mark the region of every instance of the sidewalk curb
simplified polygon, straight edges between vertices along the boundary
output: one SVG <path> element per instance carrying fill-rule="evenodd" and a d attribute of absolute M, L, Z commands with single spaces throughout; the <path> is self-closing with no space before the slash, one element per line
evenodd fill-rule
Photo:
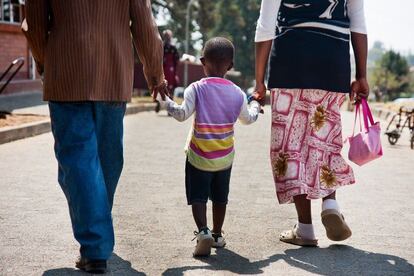
<path fill-rule="evenodd" d="M 386 121 L 396 114 L 395 112 L 386 109 L 378 108 L 373 108 L 373 114 L 380 119 Z"/>
<path fill-rule="evenodd" d="M 127 105 L 126 116 L 136 114 L 142 112 L 154 111 L 156 106 L 156 104 L 154 103 L 146 103 L 142 104 L 129 104 Z"/>
<path fill-rule="evenodd" d="M 0 130 L 0 145 L 3 144 L 22 139 L 32 137 L 46 133 L 51 132 L 51 127 L 50 120 L 49 119 L 25 124 L 13 127 L 6 127 Z M 152 103 L 147 103 L 145 104 L 129 104 L 128 103 L 125 116 L 130 115 L 136 114 L 141 112 L 154 111 L 156 104 Z"/>
<path fill-rule="evenodd" d="M 24 124 L 19 126 L 11 127 L 6 127 L 0 130 L 0 144 L 2 144 L 38 135 L 46 133 L 50 131 L 50 119 Z"/>

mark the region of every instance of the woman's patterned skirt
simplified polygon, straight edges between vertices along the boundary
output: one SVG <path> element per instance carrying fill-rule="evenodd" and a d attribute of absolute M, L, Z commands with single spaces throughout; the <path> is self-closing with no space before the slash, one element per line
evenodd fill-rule
<path fill-rule="evenodd" d="M 319 90 L 305 89 L 273 89 L 271 93 L 272 118 L 271 137 L 271 148 L 270 153 L 272 169 L 279 203 L 292 203 L 294 196 L 306 194 L 308 199 L 318 199 L 328 196 L 340 187 L 355 183 L 353 172 L 341 155 L 343 144 L 340 108 L 347 94 Z"/>

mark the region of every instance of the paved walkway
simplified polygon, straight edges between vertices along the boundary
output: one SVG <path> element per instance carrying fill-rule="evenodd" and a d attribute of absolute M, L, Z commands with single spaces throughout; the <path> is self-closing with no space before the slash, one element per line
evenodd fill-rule
<path fill-rule="evenodd" d="M 213 253 L 209 259 L 196 260 L 191 257 L 194 226 L 189 208 L 185 203 L 184 184 L 184 159 L 183 148 L 190 122 L 180 124 L 165 116 L 149 112 L 127 117 L 125 121 L 125 168 L 117 193 L 114 211 L 117 244 L 108 275 L 203 275 L 254 274 L 279 275 L 414 275 L 414 184 L 414 152 L 409 149 L 407 136 L 393 148 L 384 140 L 385 158 L 363 168 L 355 168 L 358 184 L 341 190 L 339 196 L 341 207 L 355 235 L 345 243 L 335 244 L 326 239 L 319 217 L 320 202 L 314 202 L 314 220 L 321 247 L 313 249 L 296 247 L 278 242 L 278 233 L 289 228 L 295 223 L 295 212 L 292 205 L 279 206 L 276 201 L 268 157 L 270 115 L 267 109 L 265 114 L 257 124 L 249 127 L 237 126 L 237 154 L 233 172 L 231 196 L 225 228 L 228 239 L 228 248 Z M 78 253 L 78 248 L 72 237 L 66 201 L 56 181 L 57 168 L 52 149 L 53 143 L 51 133 L 36 137 L 0 146 L 0 275 L 83 275 L 72 268 Z M 347 127 L 345 133 L 349 133 L 352 117 L 350 113 L 344 113 L 344 120 Z"/>

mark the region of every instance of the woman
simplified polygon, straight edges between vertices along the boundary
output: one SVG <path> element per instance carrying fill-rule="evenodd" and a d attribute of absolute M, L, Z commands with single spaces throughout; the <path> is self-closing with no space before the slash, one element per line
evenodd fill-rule
<path fill-rule="evenodd" d="M 355 183 L 352 169 L 341 156 L 342 142 L 340 108 L 348 92 L 357 101 L 368 96 L 369 90 L 366 78 L 367 40 L 364 15 L 363 0 L 263 0 L 256 32 L 256 98 L 263 101 L 266 93 L 265 74 L 270 52 L 270 64 L 268 86 L 271 91 L 272 121 L 271 148 L 270 154 L 277 195 L 280 204 L 295 203 L 298 216 L 298 222 L 293 229 L 283 232 L 280 236 L 281 241 L 303 246 L 317 246 L 312 223 L 310 200 L 323 198 L 322 219 L 329 239 L 339 241 L 347 239 L 352 233 L 339 210 L 336 195 L 337 188 Z M 352 42 L 356 63 L 356 78 L 351 85 L 350 54 L 350 40 Z"/>

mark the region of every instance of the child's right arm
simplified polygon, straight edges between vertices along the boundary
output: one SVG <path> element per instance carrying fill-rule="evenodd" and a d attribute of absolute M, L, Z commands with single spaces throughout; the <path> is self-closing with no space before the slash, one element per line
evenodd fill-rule
<path fill-rule="evenodd" d="M 241 110 L 240 114 L 238 119 L 239 119 L 242 124 L 248 125 L 253 123 L 257 121 L 258 116 L 261 111 L 261 107 L 259 103 L 258 102 L 254 100 L 253 100 L 249 105 L 246 97 L 244 97 L 244 101 Z"/>
<path fill-rule="evenodd" d="M 157 95 L 157 100 L 164 106 L 169 114 L 178 121 L 182 122 L 188 119 L 195 111 L 195 104 L 196 94 L 194 88 L 190 85 L 184 92 L 184 99 L 181 105 L 179 105 L 169 98 L 167 96 L 165 101 L 163 101 L 161 97 Z"/>

